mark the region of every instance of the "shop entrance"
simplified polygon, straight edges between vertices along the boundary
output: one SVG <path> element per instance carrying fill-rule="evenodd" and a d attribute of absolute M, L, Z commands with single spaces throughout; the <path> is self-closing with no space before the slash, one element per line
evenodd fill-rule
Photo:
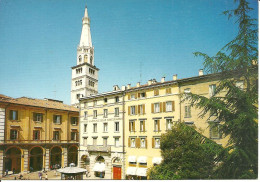
<path fill-rule="evenodd" d="M 5 164 L 4 162 L 5 168 L 5 172 L 6 170 L 10 171 L 13 171 L 15 173 L 20 173 L 21 171 L 21 152 L 19 148 L 13 147 L 9 149 L 6 151 Z"/>

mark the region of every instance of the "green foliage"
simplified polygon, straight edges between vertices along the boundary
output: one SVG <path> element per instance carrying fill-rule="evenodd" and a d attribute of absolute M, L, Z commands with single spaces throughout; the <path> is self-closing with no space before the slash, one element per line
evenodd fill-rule
<path fill-rule="evenodd" d="M 165 180 L 182 179 L 208 179 L 212 178 L 213 172 L 216 165 L 215 161 L 217 156 L 223 151 L 222 147 L 210 140 L 203 136 L 192 127 L 186 125 L 186 124 L 179 122 L 174 125 L 172 129 L 165 134 L 162 135 L 161 140 L 161 148 L 162 156 L 164 160 L 161 164 L 150 169 L 148 172 L 149 179 Z"/>
<path fill-rule="evenodd" d="M 207 72 L 212 73 L 222 72 L 219 75 L 220 82 L 216 89 L 215 95 L 211 98 L 207 98 L 199 95 L 189 94 L 190 97 L 185 98 L 190 101 L 192 106 L 203 109 L 203 111 L 200 116 L 204 117 L 208 112 L 217 114 L 218 120 L 222 121 L 221 132 L 225 135 L 230 137 L 227 149 L 228 153 L 219 157 L 221 164 L 216 170 L 216 174 L 217 178 L 228 179 L 240 179 L 257 178 L 258 172 L 258 127 L 257 123 L 258 113 L 258 51 L 257 44 L 258 40 L 257 33 L 257 27 L 255 23 L 255 19 L 251 19 L 248 14 L 251 9 L 247 1 L 245 0 L 234 0 L 238 3 L 238 7 L 233 10 L 223 12 L 230 17 L 236 17 L 239 29 L 238 35 L 218 52 L 215 56 L 211 57 L 204 53 L 196 52 L 194 56 L 202 56 L 204 59 L 204 67 Z M 236 82 L 243 79 L 244 83 L 244 87 L 243 89 L 236 87 Z M 221 97 L 221 93 L 226 93 L 225 96 Z"/>

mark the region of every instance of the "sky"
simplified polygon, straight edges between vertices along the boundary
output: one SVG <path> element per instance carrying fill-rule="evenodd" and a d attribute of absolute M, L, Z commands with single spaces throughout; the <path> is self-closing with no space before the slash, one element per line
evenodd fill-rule
<path fill-rule="evenodd" d="M 71 67 L 76 65 L 76 53 L 80 38 L 85 5 L 87 4 L 93 45 L 95 50 L 95 64 L 99 69 L 98 92 L 112 91 L 113 84 L 120 86 L 130 84 L 134 87 L 139 80 L 143 85 L 149 80 L 154 78 L 159 82 L 162 77 L 166 77 L 166 81 L 171 80 L 173 75 L 177 74 L 179 78 L 197 76 L 199 69 L 203 68 L 203 60 L 194 56 L 194 52 L 199 51 L 212 56 L 236 36 L 238 29 L 234 19 L 229 19 L 221 13 L 226 10 L 234 9 L 237 5 L 231 0 L 99 0 L 0 0 L 0 93 L 9 96 L 16 98 L 24 96 L 38 99 L 49 98 L 61 100 L 70 105 L 71 77 Z M 258 19 L 258 0 L 249 0 L 251 7 L 255 9 L 251 12 L 251 16 Z"/>

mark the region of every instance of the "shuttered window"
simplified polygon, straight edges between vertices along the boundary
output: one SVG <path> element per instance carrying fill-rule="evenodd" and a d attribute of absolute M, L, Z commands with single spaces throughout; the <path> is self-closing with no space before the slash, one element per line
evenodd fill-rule
<path fill-rule="evenodd" d="M 10 110 L 9 115 L 9 119 L 12 120 L 18 120 L 18 111 L 16 110 Z"/>
<path fill-rule="evenodd" d="M 33 140 L 40 140 L 40 130 L 34 130 L 33 133 Z"/>
<path fill-rule="evenodd" d="M 158 96 L 159 94 L 159 89 L 155 89 L 154 92 L 154 96 Z"/>
<path fill-rule="evenodd" d="M 171 88 L 166 88 L 166 94 L 171 94 Z"/>
<path fill-rule="evenodd" d="M 33 121 L 40 122 L 44 121 L 43 120 L 43 114 L 41 113 L 33 113 Z"/>
<path fill-rule="evenodd" d="M 191 116 L 191 106 L 189 105 L 190 106 L 185 106 L 185 116 L 183 117 L 187 118 L 190 118 Z"/>
<path fill-rule="evenodd" d="M 53 115 L 53 120 L 54 124 L 61 124 L 62 120 L 62 116 L 60 115 Z"/>

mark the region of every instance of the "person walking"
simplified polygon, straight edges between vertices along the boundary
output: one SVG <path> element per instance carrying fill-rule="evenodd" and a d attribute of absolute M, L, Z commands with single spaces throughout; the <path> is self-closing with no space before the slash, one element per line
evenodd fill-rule
<path fill-rule="evenodd" d="M 48 180 L 48 176 L 46 172 L 45 179 L 46 180 Z"/>

